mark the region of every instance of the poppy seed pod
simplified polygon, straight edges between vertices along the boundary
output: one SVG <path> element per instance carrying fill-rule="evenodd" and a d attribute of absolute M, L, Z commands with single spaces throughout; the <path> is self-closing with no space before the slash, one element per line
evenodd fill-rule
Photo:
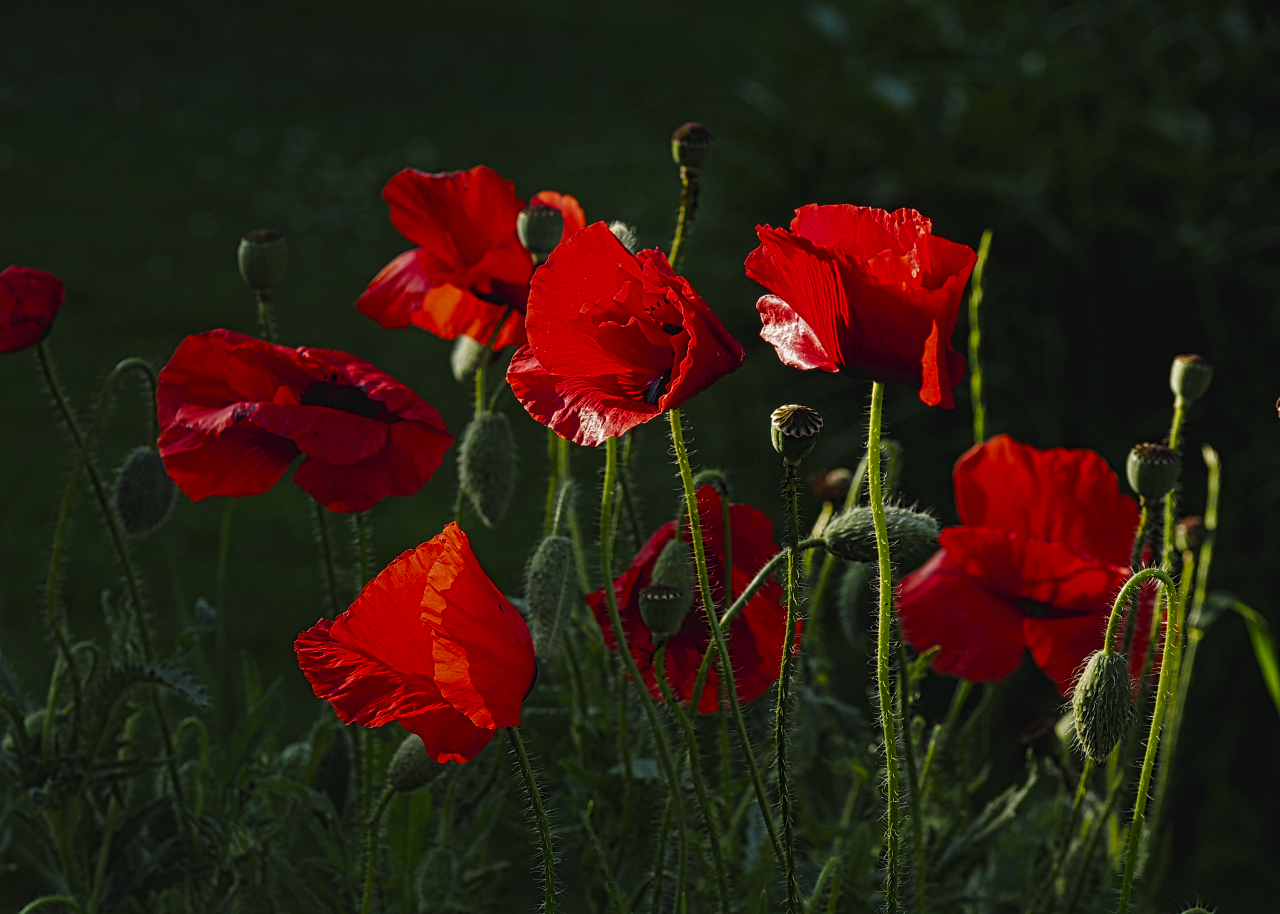
<path fill-rule="evenodd" d="M 669 584 L 681 590 L 691 605 L 693 593 L 698 585 L 689 544 L 682 540 L 674 539 L 666 544 L 654 565 L 651 577 L 651 583 Z"/>
<path fill-rule="evenodd" d="M 691 169 L 698 169 L 704 163 L 707 153 L 714 142 L 714 137 L 704 125 L 696 122 L 688 122 L 676 129 L 672 136 L 672 156 L 677 165 Z"/>
<path fill-rule="evenodd" d="M 803 458 L 814 449 L 824 421 L 818 412 L 806 406 L 792 404 L 779 407 L 770 415 L 771 437 L 774 448 L 783 458 L 784 465 L 798 466 Z"/>
<path fill-rule="evenodd" d="M 392 788 L 401 793 L 410 793 L 430 783 L 444 771 L 444 764 L 432 760 L 426 751 L 423 739 L 416 734 L 411 733 L 401 743 L 388 765 L 387 772 L 388 782 Z"/>
<path fill-rule="evenodd" d="M 119 472 L 116 483 L 114 499 L 115 507 L 126 533 L 132 536 L 141 536 L 154 530 L 166 520 L 172 508 L 176 487 L 168 474 L 158 451 L 151 447 L 143 446 L 135 449 L 128 455 Z"/>
<path fill-rule="evenodd" d="M 1132 713 L 1132 684 L 1125 655 L 1098 651 L 1088 659 L 1072 696 L 1072 708 L 1077 736 L 1087 755 L 1096 762 L 1104 762 L 1127 731 Z"/>
<path fill-rule="evenodd" d="M 1180 552 L 1198 551 L 1204 542 L 1206 534 L 1206 528 L 1202 516 L 1188 516 L 1178 521 L 1175 528 L 1175 544 Z"/>
<path fill-rule="evenodd" d="M 472 379 L 486 349 L 483 344 L 461 333 L 456 339 L 450 358 L 451 369 L 456 381 L 467 383 Z"/>
<path fill-rule="evenodd" d="M 639 596 L 639 607 L 641 616 L 645 624 L 649 629 L 655 642 L 661 642 L 679 630 L 692 602 L 691 595 L 671 584 L 655 583 L 641 589 Z"/>
<path fill-rule="evenodd" d="M 288 250 L 285 236 L 280 232 L 269 229 L 259 229 L 250 232 L 243 237 L 239 246 L 237 256 L 240 273 L 246 284 L 257 293 L 268 296 L 284 277 L 288 263 Z"/>
<path fill-rule="evenodd" d="M 1174 358 L 1170 373 L 1170 387 L 1173 393 L 1185 403 L 1199 399 L 1207 390 L 1213 377 L 1213 366 L 1204 358 L 1197 354 L 1183 354 Z"/>
<path fill-rule="evenodd" d="M 1180 471 L 1180 458 L 1174 450 L 1159 444 L 1143 443 L 1134 446 L 1127 459 L 1126 472 L 1130 486 L 1144 501 L 1160 499 L 1176 485 Z"/>
<path fill-rule="evenodd" d="M 517 234 L 521 244 L 532 254 L 538 263 L 543 262 L 560 241 L 564 232 L 565 221 L 560 209 L 536 202 L 520 211 L 517 217 Z"/>
<path fill-rule="evenodd" d="M 539 544 L 526 569 L 526 594 L 536 655 L 540 660 L 553 658 L 558 650 L 561 631 L 575 608 L 581 601 L 582 594 L 577 572 L 575 551 L 571 540 L 563 536 L 552 535 L 544 538 Z"/>
<path fill-rule="evenodd" d="M 493 527 L 500 523 L 508 507 L 514 490 L 516 471 L 516 450 L 509 422 L 503 413 L 482 413 L 474 418 L 463 434 L 458 454 L 458 465 L 460 486 L 486 526 Z"/>
<path fill-rule="evenodd" d="M 910 564 L 934 548 L 940 532 L 939 524 L 932 515 L 899 505 L 885 505 L 885 518 L 888 537 L 893 546 L 893 559 L 902 564 Z M 826 527 L 823 534 L 828 550 L 838 557 L 853 561 L 875 563 L 878 557 L 873 514 L 870 506 L 860 505 L 841 512 Z"/>

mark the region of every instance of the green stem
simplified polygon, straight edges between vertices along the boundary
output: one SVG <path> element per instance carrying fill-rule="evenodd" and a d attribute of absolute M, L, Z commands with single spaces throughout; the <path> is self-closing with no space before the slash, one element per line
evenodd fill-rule
<path fill-rule="evenodd" d="M 681 190 L 678 219 L 669 260 L 673 272 L 678 273 L 689 229 L 695 217 L 700 187 L 698 170 L 682 165 L 680 170 Z"/>
<path fill-rule="evenodd" d="M 886 905 L 889 914 L 896 914 L 898 906 L 899 837 L 898 833 L 899 805 L 897 730 L 890 690 L 889 654 L 892 625 L 892 571 L 882 488 L 880 437 L 882 421 L 884 384 L 877 381 L 873 383 L 868 440 L 868 469 L 870 500 L 877 543 L 879 586 L 879 603 L 877 649 L 877 682 L 886 761 L 886 791 L 888 806 L 887 835 L 887 872 Z"/>
<path fill-rule="evenodd" d="M 591 824 L 591 818 L 594 807 L 594 799 L 589 801 L 583 817 L 584 828 L 600 862 L 606 882 L 606 887 L 620 914 L 629 914 L 629 908 L 611 869 L 604 848 Z"/>
<path fill-rule="evenodd" d="M 338 595 L 337 574 L 332 544 L 324 508 L 317 502 L 312 499 L 312 506 L 320 540 L 322 558 L 330 605 L 330 618 L 336 618 L 339 612 L 340 600 Z"/>
<path fill-rule="evenodd" d="M 485 387 L 484 372 L 493 352 L 493 347 L 499 333 L 514 310 L 509 304 L 505 309 L 501 318 L 492 331 L 477 361 L 474 378 L 475 382 L 475 415 L 479 416 L 486 411 Z M 495 393 L 493 404 L 488 407 L 489 411 L 496 405 L 497 393 L 501 388 L 501 381 Z"/>
<path fill-rule="evenodd" d="M 35 900 L 23 907 L 17 914 L 31 914 L 41 908 L 53 904 L 62 904 L 72 908 L 77 912 L 82 912 L 82 908 L 75 898 L 69 896 L 59 895 L 48 895 Z"/>
<path fill-rule="evenodd" d="M 1052 865 L 1049 873 L 1041 885 L 1027 910 L 1027 914 L 1034 914 L 1040 902 L 1055 882 L 1065 861 L 1072 843 L 1072 838 L 1087 789 L 1089 779 L 1093 770 L 1093 758 L 1086 757 L 1079 779 L 1072 806 L 1061 835 L 1061 845 Z"/>
<path fill-rule="evenodd" d="M 1083 889 L 1088 880 L 1089 869 L 1101 834 L 1124 784 L 1124 775 L 1123 770 L 1111 780 L 1107 799 L 1102 808 L 1085 824 L 1085 832 L 1082 836 L 1085 841 L 1081 856 L 1081 862 L 1068 904 L 1064 910 L 1066 914 L 1072 914 L 1076 909 L 1082 895 Z M 1117 756 L 1113 751 L 1112 759 Z"/>
<path fill-rule="evenodd" d="M 908 663 L 905 644 L 899 631 L 898 636 L 899 669 L 897 687 L 899 712 L 903 725 L 904 756 L 907 770 L 909 815 L 911 822 L 914 857 L 914 876 L 919 914 L 928 914 L 926 903 L 925 842 L 920 804 L 920 792 L 912 733 L 912 720 Z"/>
<path fill-rule="evenodd" d="M 553 518 L 556 508 L 557 498 L 561 485 L 559 477 L 558 443 L 559 437 L 552 427 L 547 427 L 547 444 L 549 468 L 548 484 L 545 502 L 544 536 L 550 536 L 553 531 Z"/>
<path fill-rule="evenodd" d="M 1115 631 L 1123 614 L 1122 610 L 1130 598 L 1145 580 L 1155 578 L 1160 582 L 1165 594 L 1176 593 L 1176 586 L 1169 574 L 1161 568 L 1146 568 L 1132 575 L 1125 583 L 1114 601 L 1113 606 L 1105 633 L 1102 654 L 1113 653 Z M 1158 618 L 1152 629 L 1153 640 L 1159 636 Z M 1159 606 L 1158 602 L 1153 612 L 1158 612 Z"/>
<path fill-rule="evenodd" d="M 366 516 L 367 512 L 357 512 L 352 515 L 356 539 L 359 573 L 358 592 L 362 590 L 372 578 L 371 565 L 370 538 Z"/>
<path fill-rule="evenodd" d="M 360 914 L 369 914 L 373 898 L 379 852 L 380 821 L 396 792 L 393 787 L 386 787 L 372 815 L 367 822 L 366 872 L 363 897 Z"/>
<path fill-rule="evenodd" d="M 966 679 L 961 679 L 953 693 L 952 700 L 943 723 L 934 727 L 920 774 L 920 790 L 922 795 L 926 789 L 933 760 L 941 744 L 945 745 L 954 729 L 955 724 L 963 707 L 972 691 L 974 683 Z"/>
<path fill-rule="evenodd" d="M 271 343 L 277 343 L 278 336 L 271 305 L 269 291 L 256 291 L 258 321 L 262 338 Z"/>
<path fill-rule="evenodd" d="M 1135 571 L 1140 568 L 1143 546 L 1146 540 L 1148 528 L 1150 524 L 1150 509 L 1145 499 L 1142 498 L 1139 523 L 1134 539 L 1131 556 L 1131 569 Z"/>
<path fill-rule="evenodd" d="M 679 800 L 675 795 L 669 793 L 663 811 L 656 848 L 656 854 L 652 868 L 652 877 L 653 887 L 651 899 L 651 908 L 652 914 L 659 914 L 661 906 L 662 894 L 662 886 L 665 876 L 665 865 L 670 829 L 671 812 Z"/>
<path fill-rule="evenodd" d="M 976 445 L 985 441 L 985 409 L 983 399 L 983 376 L 980 358 L 981 330 L 980 321 L 980 307 L 984 296 L 983 277 L 992 237 L 992 230 L 987 228 L 982 235 L 973 272 L 969 300 L 969 343 L 970 378 L 974 439 Z"/>
<path fill-rule="evenodd" d="M 512 744 L 516 752 L 527 792 L 535 814 L 536 822 L 541 842 L 544 885 L 544 911 L 548 914 L 555 914 L 556 906 L 556 890 L 555 857 L 549 820 L 543 802 L 542 796 L 520 732 L 517 727 L 508 727 Z"/>
<path fill-rule="evenodd" d="M 371 579 L 370 538 L 366 520 L 366 512 L 356 512 L 351 516 L 356 538 L 356 547 L 358 563 L 357 597 Z M 370 816 L 370 811 L 373 804 L 374 780 L 374 747 L 372 735 L 369 729 L 362 727 L 359 732 L 362 750 L 361 757 L 362 809 L 366 818 Z"/>
<path fill-rule="evenodd" d="M 796 876 L 793 825 L 793 805 L 790 789 L 787 756 L 787 716 L 790 704 L 790 688 L 794 635 L 799 607 L 799 529 L 796 472 L 796 467 L 787 462 L 785 466 L 785 489 L 787 524 L 787 545 L 786 620 L 784 631 L 775 714 L 775 757 L 780 805 L 780 816 L 787 889 L 788 911 L 797 914 L 802 910 L 803 904 Z"/>

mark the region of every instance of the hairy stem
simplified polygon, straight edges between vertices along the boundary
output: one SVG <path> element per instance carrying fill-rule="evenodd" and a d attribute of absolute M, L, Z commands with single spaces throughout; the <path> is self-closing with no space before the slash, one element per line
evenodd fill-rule
<path fill-rule="evenodd" d="M 516 753 L 526 789 L 535 814 L 536 824 L 541 842 L 544 886 L 544 911 L 548 914 L 554 914 L 556 907 L 556 890 L 555 855 L 550 825 L 536 777 L 520 732 L 518 727 L 507 727 L 513 747 Z"/>
<path fill-rule="evenodd" d="M 786 875 L 788 910 L 794 914 L 802 910 L 803 905 L 796 875 L 793 826 L 793 806 L 790 788 L 787 755 L 787 716 L 791 700 L 790 688 L 794 635 L 799 609 L 799 530 L 796 473 L 796 467 L 788 463 L 785 467 L 785 488 L 787 527 L 787 545 L 786 619 L 777 689 L 774 739 L 782 837 L 783 859 Z"/>
<path fill-rule="evenodd" d="M 977 254 L 977 258 L 972 274 L 969 302 L 969 361 L 974 440 L 977 445 L 985 440 L 985 408 L 983 398 L 983 375 L 980 357 L 981 339 L 980 308 L 984 296 L 983 279 L 993 231 L 987 228 L 982 235 Z"/>
<path fill-rule="evenodd" d="M 395 795 L 394 788 L 386 787 L 372 815 L 367 821 L 366 873 L 360 914 L 369 914 L 373 898 L 379 852 L 380 822 L 386 809 Z"/>

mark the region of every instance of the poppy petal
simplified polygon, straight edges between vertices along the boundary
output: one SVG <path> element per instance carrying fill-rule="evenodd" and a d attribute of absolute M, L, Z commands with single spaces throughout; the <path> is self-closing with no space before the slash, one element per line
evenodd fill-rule
<path fill-rule="evenodd" d="M 241 496 L 261 494 L 271 489 L 300 452 L 292 442 L 253 428 L 231 427 L 218 434 L 208 434 L 176 425 L 165 429 L 159 440 L 159 449 L 167 472 L 176 485 L 194 502 L 212 496 Z"/>
<path fill-rule="evenodd" d="M 63 303 L 65 291 L 62 281 L 51 273 L 15 265 L 0 272 L 0 353 L 18 351 L 36 344 L 44 335 Z"/>
<path fill-rule="evenodd" d="M 771 294 L 763 296 L 757 301 L 756 308 L 762 320 L 761 338 L 774 347 L 780 361 L 789 366 L 803 370 L 820 369 L 829 372 L 837 372 L 841 368 L 827 354 L 813 329 L 781 298 Z"/>

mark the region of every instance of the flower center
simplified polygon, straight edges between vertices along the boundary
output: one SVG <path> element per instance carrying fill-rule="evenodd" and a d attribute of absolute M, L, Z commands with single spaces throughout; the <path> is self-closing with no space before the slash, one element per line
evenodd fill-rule
<path fill-rule="evenodd" d="M 394 416 L 381 403 L 370 398 L 357 387 L 342 385 L 328 381 L 316 381 L 309 386 L 300 399 L 302 405 L 326 407 L 390 423 L 399 421 L 399 417 Z"/>

